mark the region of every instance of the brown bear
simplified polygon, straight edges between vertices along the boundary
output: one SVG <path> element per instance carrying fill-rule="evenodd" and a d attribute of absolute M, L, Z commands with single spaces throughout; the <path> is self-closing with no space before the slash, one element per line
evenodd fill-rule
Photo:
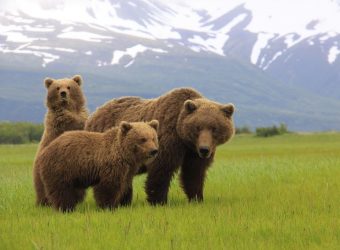
<path fill-rule="evenodd" d="M 181 172 L 180 177 L 182 187 L 190 202 L 191 200 L 203 201 L 203 189 L 204 181 L 207 169 L 212 162 L 214 157 L 216 147 L 228 141 L 234 135 L 234 127 L 232 117 L 234 110 L 233 104 L 221 104 L 204 98 L 200 93 L 193 89 L 187 88 L 180 88 L 169 92 L 155 99 L 143 99 L 136 97 L 126 97 L 109 101 L 101 107 L 97 109 L 95 113 L 90 116 L 86 123 L 85 130 L 101 132 L 106 130 L 123 120 L 132 121 L 137 121 L 157 119 L 160 124 L 158 136 L 160 145 L 158 157 L 152 164 L 141 169 L 140 173 L 147 171 L 148 175 L 145 187 L 149 203 L 154 204 L 163 204 L 167 202 L 167 195 L 171 179 L 178 168 L 181 167 Z M 130 186 L 121 201 L 121 205 L 127 205 L 131 203 L 132 195 L 132 186 Z"/>
<path fill-rule="evenodd" d="M 44 185 L 48 200 L 55 209 L 63 211 L 73 211 L 76 205 L 84 199 L 86 187 L 94 186 L 94 196 L 97 203 L 101 208 L 114 208 L 118 206 L 121 195 L 125 193 L 127 187 L 132 185 L 132 179 L 142 164 L 148 164 L 154 160 L 158 152 L 158 140 L 157 135 L 158 121 L 154 120 L 148 123 L 140 122 L 133 123 L 121 122 L 119 126 L 111 128 L 104 133 L 81 131 L 72 131 L 64 133 L 49 144 L 37 157 L 36 163 Z"/>
<path fill-rule="evenodd" d="M 45 116 L 44 127 L 44 131 L 36 156 L 52 141 L 66 131 L 75 130 L 83 130 L 84 128 L 85 122 L 88 116 L 88 112 L 85 106 L 85 98 L 81 88 L 83 82 L 81 76 L 77 75 L 71 78 L 59 79 L 46 78 L 44 82 L 47 89 L 47 96 L 46 100 L 47 112 Z M 36 194 L 36 205 L 48 205 L 48 203 L 42 182 L 36 164 L 34 164 L 33 173 L 34 183 Z"/>

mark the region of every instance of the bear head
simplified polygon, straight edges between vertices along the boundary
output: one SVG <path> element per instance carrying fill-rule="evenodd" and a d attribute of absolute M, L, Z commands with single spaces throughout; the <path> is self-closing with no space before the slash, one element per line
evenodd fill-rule
<path fill-rule="evenodd" d="M 226 142 L 234 135 L 234 126 L 232 116 L 234 112 L 234 105 L 229 103 L 224 105 L 203 98 L 199 98 L 194 100 L 186 100 L 184 103 L 179 116 L 176 129 L 179 136 L 189 148 L 190 148 L 202 158 L 210 158 L 215 151 L 217 146 Z"/>
<path fill-rule="evenodd" d="M 120 146 L 127 152 L 131 152 L 136 161 L 147 165 L 151 163 L 156 157 L 158 153 L 159 146 L 157 133 L 159 125 L 158 120 L 153 120 L 149 122 L 128 122 L 122 121 L 119 126 L 120 132 Z"/>
<path fill-rule="evenodd" d="M 71 78 L 59 79 L 46 78 L 44 82 L 47 89 L 47 102 L 46 100 L 47 107 L 54 110 L 59 109 L 66 109 L 79 111 L 85 104 L 85 99 L 81 87 L 83 82 L 80 75 L 76 75 Z"/>

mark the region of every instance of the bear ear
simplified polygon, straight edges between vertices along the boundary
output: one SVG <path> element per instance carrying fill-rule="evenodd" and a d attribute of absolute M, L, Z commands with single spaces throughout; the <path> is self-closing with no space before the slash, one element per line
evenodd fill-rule
<path fill-rule="evenodd" d="M 76 75 L 72 77 L 72 80 L 76 82 L 79 86 L 81 86 L 83 82 L 82 77 L 80 75 Z"/>
<path fill-rule="evenodd" d="M 46 88 L 48 89 L 52 84 L 54 80 L 55 79 L 49 78 L 45 78 L 44 83 Z"/>
<path fill-rule="evenodd" d="M 123 135 L 126 135 L 128 132 L 132 127 L 133 126 L 129 123 L 125 121 L 122 121 L 120 124 L 120 130 L 121 130 Z"/>
<path fill-rule="evenodd" d="M 221 110 L 225 113 L 226 116 L 231 117 L 233 114 L 235 110 L 235 108 L 233 104 L 232 103 L 228 103 L 230 104 L 227 104 L 223 106 L 222 106 Z"/>
<path fill-rule="evenodd" d="M 158 131 L 159 125 L 159 124 L 158 120 L 153 120 L 149 122 L 148 121 L 148 125 L 149 125 L 157 131 Z"/>
<path fill-rule="evenodd" d="M 186 100 L 184 103 L 185 110 L 189 112 L 190 113 L 194 112 L 197 108 L 196 104 L 191 100 Z"/>

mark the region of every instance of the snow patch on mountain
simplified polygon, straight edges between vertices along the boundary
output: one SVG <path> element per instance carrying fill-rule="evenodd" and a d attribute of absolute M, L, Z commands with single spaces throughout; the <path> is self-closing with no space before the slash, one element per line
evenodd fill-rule
<path fill-rule="evenodd" d="M 23 43 L 32 42 L 36 40 L 39 40 L 39 38 L 33 38 L 26 36 L 21 33 L 17 32 L 6 32 L 6 41 L 9 42 Z"/>
<path fill-rule="evenodd" d="M 335 32 L 329 32 L 325 33 L 321 38 L 320 36 L 319 40 L 322 44 L 323 43 L 325 42 L 329 39 L 337 36 L 339 34 Z"/>
<path fill-rule="evenodd" d="M 264 49 L 267 45 L 269 40 L 273 38 L 275 34 L 265 33 L 262 32 L 258 34 L 257 39 L 257 40 L 254 45 L 252 51 L 250 58 L 250 61 L 254 64 L 256 65 L 258 62 L 262 49 Z"/>
<path fill-rule="evenodd" d="M 119 64 L 120 60 L 125 56 L 128 56 L 132 58 L 132 60 L 127 64 L 124 66 L 126 67 L 130 66 L 134 61 L 134 60 L 138 54 L 148 51 L 148 50 L 153 52 L 160 53 L 168 53 L 168 52 L 162 49 L 156 48 L 152 48 L 144 46 L 140 44 L 137 45 L 129 48 L 128 47 L 125 51 L 119 50 L 117 50 L 113 52 L 113 57 L 111 61 L 111 65 Z"/>
<path fill-rule="evenodd" d="M 48 64 L 58 59 L 60 59 L 60 56 L 51 53 L 33 50 L 28 49 L 24 49 L 24 47 L 27 47 L 27 44 L 25 44 L 16 49 L 10 49 L 6 47 L 3 45 L 0 46 L 0 52 L 7 53 L 21 54 L 32 55 L 42 58 L 42 67 L 46 67 L 47 65 Z"/>
<path fill-rule="evenodd" d="M 329 51 L 328 56 L 328 62 L 331 64 L 333 64 L 336 60 L 339 54 L 340 54 L 340 50 L 338 46 L 332 46 Z"/>
<path fill-rule="evenodd" d="M 285 40 L 284 41 L 287 46 L 287 49 L 293 46 L 302 40 L 302 38 L 298 35 L 295 33 L 291 34 L 289 34 L 285 36 Z"/>
<path fill-rule="evenodd" d="M 94 33 L 89 32 L 77 31 L 73 31 L 69 32 L 66 32 L 62 33 L 57 36 L 58 38 L 71 39 L 75 39 L 82 40 L 90 42 L 101 42 L 105 39 L 112 39 L 112 37 L 108 36 L 99 35 Z"/>
<path fill-rule="evenodd" d="M 230 37 L 228 34 L 235 26 L 244 20 L 247 16 L 246 14 L 241 14 L 232 19 L 229 23 L 218 30 L 217 31 L 213 31 L 213 25 L 206 26 L 205 28 L 205 32 L 209 35 L 209 39 L 204 39 L 196 34 L 193 38 L 189 38 L 188 41 L 192 43 L 200 45 L 200 47 L 196 46 L 191 46 L 190 48 L 194 51 L 200 52 L 201 50 L 205 51 L 209 51 L 219 55 L 224 56 L 225 55 L 223 49 L 224 46 Z"/>
<path fill-rule="evenodd" d="M 224 53 L 222 48 L 225 43 L 228 39 L 229 37 L 228 35 L 220 34 L 210 34 L 212 38 L 207 39 L 203 39 L 201 36 L 195 35 L 191 38 L 188 39 L 188 43 L 189 42 L 195 45 L 189 45 L 190 49 L 196 52 L 205 51 L 210 51 L 219 55 L 224 56 Z"/>
<path fill-rule="evenodd" d="M 26 47 L 31 49 L 38 50 L 52 50 L 64 52 L 73 53 L 77 52 L 76 50 L 68 48 L 59 48 L 57 47 L 55 48 L 47 46 L 30 46 L 32 45 Z"/>
<path fill-rule="evenodd" d="M 24 18 L 18 15 L 19 14 L 15 15 L 11 14 L 6 14 L 8 15 L 5 15 L 7 19 L 8 19 L 17 23 L 20 23 L 31 24 L 35 22 L 35 20 L 33 19 Z"/>
<path fill-rule="evenodd" d="M 267 70 L 272 63 L 280 56 L 284 53 L 280 51 L 278 52 L 272 57 L 273 58 L 269 60 L 266 64 L 267 65 L 262 66 L 263 71 L 264 70 Z"/>

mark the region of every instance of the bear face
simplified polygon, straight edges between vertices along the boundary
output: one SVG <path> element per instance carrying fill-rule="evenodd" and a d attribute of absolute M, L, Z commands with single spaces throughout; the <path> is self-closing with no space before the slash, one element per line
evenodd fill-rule
<path fill-rule="evenodd" d="M 224 105 L 202 98 L 197 98 L 199 99 L 185 101 L 179 116 L 177 124 L 177 132 L 180 138 L 184 140 L 185 144 L 195 151 L 202 158 L 210 158 L 215 151 L 217 146 L 226 142 L 234 135 L 234 127 L 232 117 L 234 110 L 234 104 L 228 104 Z"/>
<path fill-rule="evenodd" d="M 46 78 L 44 82 L 47 89 L 47 107 L 54 110 L 57 109 L 64 109 L 75 110 L 79 111 L 81 107 L 83 107 L 85 103 L 84 96 L 82 92 L 81 86 L 83 82 L 81 76 L 75 74 L 71 79 L 67 78 L 63 79 L 58 79 Z"/>
<path fill-rule="evenodd" d="M 120 130 L 120 134 L 119 138 L 121 147 L 123 147 L 125 152 L 133 152 L 136 161 L 140 162 L 147 165 L 151 163 L 156 157 L 158 153 L 158 148 L 159 148 L 157 132 L 159 125 L 158 120 L 153 120 L 147 123 L 135 122 L 130 123 L 123 121 L 119 124 Z"/>

